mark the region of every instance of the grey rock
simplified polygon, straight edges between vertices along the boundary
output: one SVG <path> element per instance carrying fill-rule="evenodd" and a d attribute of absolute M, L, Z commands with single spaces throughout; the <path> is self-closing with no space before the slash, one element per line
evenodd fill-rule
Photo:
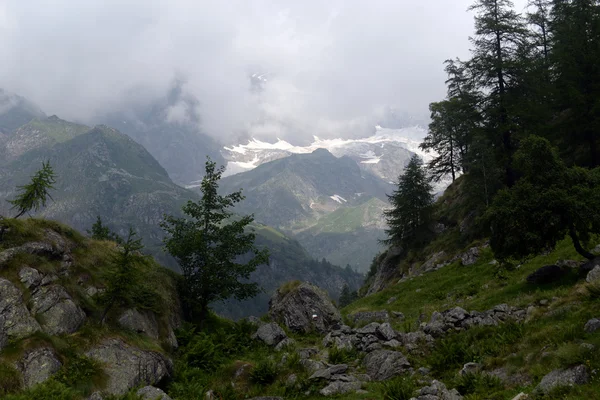
<path fill-rule="evenodd" d="M 555 264 L 560 267 L 574 269 L 580 268 L 581 262 L 573 260 L 557 260 Z"/>
<path fill-rule="evenodd" d="M 482 365 L 478 363 L 470 362 L 465 364 L 459 373 L 462 376 L 470 374 L 475 374 L 481 371 L 482 367 Z"/>
<path fill-rule="evenodd" d="M 143 334 L 154 339 L 159 339 L 159 329 L 157 320 L 155 314 L 150 311 L 139 311 L 136 309 L 126 309 L 118 319 L 119 325 L 124 328 L 140 334 Z"/>
<path fill-rule="evenodd" d="M 402 345 L 398 340 L 394 339 L 392 339 L 392 340 L 384 342 L 382 344 L 384 347 L 388 347 L 394 349 L 400 348 Z"/>
<path fill-rule="evenodd" d="M 298 354 L 301 359 L 308 359 L 315 355 L 319 352 L 318 348 L 302 348 L 297 351 Z"/>
<path fill-rule="evenodd" d="M 361 389 L 362 383 L 358 381 L 351 382 L 337 381 L 332 382 L 324 388 L 319 391 L 320 394 L 324 396 L 331 396 L 349 393 Z"/>
<path fill-rule="evenodd" d="M 469 266 L 474 264 L 478 261 L 480 254 L 480 250 L 478 247 L 474 247 L 472 248 L 471 248 L 460 256 L 461 262 L 463 266 Z"/>
<path fill-rule="evenodd" d="M 99 391 L 93 393 L 85 400 L 103 400 L 103 397 Z"/>
<path fill-rule="evenodd" d="M 390 324 L 386 322 L 380 325 L 377 328 L 376 332 L 379 337 L 387 341 L 394 340 L 397 336 L 397 335 L 396 331 L 392 328 Z"/>
<path fill-rule="evenodd" d="M 600 319 L 596 318 L 594 318 L 590 320 L 585 324 L 584 329 L 587 333 L 592 333 L 597 331 L 600 330 Z"/>
<path fill-rule="evenodd" d="M 79 329 L 86 319 L 86 315 L 80 307 L 75 304 L 71 297 L 63 287 L 59 285 L 53 285 L 49 286 L 41 286 L 33 292 L 31 300 L 31 312 L 35 315 L 41 315 L 41 326 L 45 333 L 52 335 L 68 334 L 73 333 Z"/>
<path fill-rule="evenodd" d="M 145 386 L 136 392 L 137 396 L 141 397 L 142 400 L 173 400 L 165 392 L 158 388 L 151 386 Z"/>
<path fill-rule="evenodd" d="M 17 369 L 21 372 L 23 381 L 25 388 L 30 388 L 49 379 L 53 375 L 60 369 L 62 365 L 53 349 L 47 347 L 43 347 L 27 351 L 25 354 L 16 364 Z"/>
<path fill-rule="evenodd" d="M 319 370 L 325 369 L 325 365 L 323 362 L 310 359 L 301 359 L 300 363 L 309 373 L 313 373 Z"/>
<path fill-rule="evenodd" d="M 296 374 L 292 374 L 288 376 L 286 380 L 286 386 L 291 387 L 295 386 L 298 380 L 298 378 Z"/>
<path fill-rule="evenodd" d="M 43 277 L 43 275 L 37 270 L 28 266 L 25 266 L 20 269 L 19 274 L 19 278 L 22 283 L 29 289 L 35 288 L 41 284 Z"/>
<path fill-rule="evenodd" d="M 353 314 L 349 315 L 349 317 L 354 323 L 369 322 L 385 322 L 389 321 L 390 317 L 388 312 L 384 310 L 385 311 L 377 311 L 357 312 Z"/>
<path fill-rule="evenodd" d="M 400 320 L 404 320 L 405 319 L 405 315 L 401 312 L 396 311 L 392 311 L 392 315 L 396 318 Z"/>
<path fill-rule="evenodd" d="M 419 390 L 419 396 L 416 398 L 419 400 L 461 400 L 464 398 L 454 389 L 449 391 L 446 386 L 440 381 L 434 380 L 430 386 L 424 387 Z"/>
<path fill-rule="evenodd" d="M 348 365 L 344 364 L 340 364 L 338 365 L 334 365 L 325 369 L 321 369 L 316 371 L 311 375 L 309 379 L 321 379 L 330 380 L 333 376 L 345 373 L 348 369 Z"/>
<path fill-rule="evenodd" d="M 511 400 L 523 400 L 528 399 L 528 395 L 522 392 L 518 394 Z"/>
<path fill-rule="evenodd" d="M 300 285 L 286 292 L 282 292 L 279 288 L 272 297 L 269 303 L 269 315 L 276 321 L 283 323 L 290 329 L 297 332 L 309 332 L 315 330 L 321 332 L 326 332 L 333 327 L 341 324 L 342 319 L 339 310 L 333 305 L 326 292 L 311 284 L 307 283 L 301 283 Z"/>
<path fill-rule="evenodd" d="M 370 376 L 372 380 L 379 381 L 386 380 L 403 373 L 410 367 L 410 364 L 403 354 L 397 351 L 385 350 L 376 350 L 366 355 L 363 361 L 368 375 Z"/>
<path fill-rule="evenodd" d="M 286 337 L 286 338 L 282 340 L 275 346 L 275 350 L 277 351 L 281 351 L 285 349 L 285 348 L 289 346 L 293 346 L 295 344 L 295 340 L 288 337 Z"/>
<path fill-rule="evenodd" d="M 590 260 L 586 262 L 581 265 L 579 271 L 580 271 L 580 275 L 585 276 L 596 267 L 600 266 L 600 257 L 597 257 L 596 259 Z"/>
<path fill-rule="evenodd" d="M 600 244 L 599 244 L 595 246 L 594 249 L 591 250 L 591 254 L 592 253 L 596 255 L 600 255 Z"/>
<path fill-rule="evenodd" d="M 251 324 L 257 326 L 257 327 L 262 325 L 266 323 L 264 322 L 257 317 L 255 316 L 250 316 L 245 320 Z"/>
<path fill-rule="evenodd" d="M 24 338 L 40 330 L 39 324 L 31 315 L 24 304 L 21 291 L 6 279 L 0 278 L 0 350 L 5 347 L 8 341 Z"/>
<path fill-rule="evenodd" d="M 389 305 L 393 303 L 398 299 L 396 298 L 398 297 L 394 296 L 390 298 L 389 298 L 386 303 Z"/>
<path fill-rule="evenodd" d="M 160 353 L 142 350 L 127 344 L 119 339 L 107 339 L 85 353 L 86 356 L 103 364 L 104 370 L 108 378 L 105 390 L 108 394 L 121 395 L 125 393 L 130 389 L 141 384 L 153 385 L 170 376 L 172 369 L 172 361 Z"/>
<path fill-rule="evenodd" d="M 597 282 L 599 279 L 600 281 L 600 266 L 595 266 L 588 274 L 587 273 L 586 282 L 590 283 Z"/>
<path fill-rule="evenodd" d="M 278 343 L 287 338 L 287 336 L 281 327 L 277 323 L 273 322 L 271 323 L 265 324 L 259 327 L 255 334 L 253 336 L 254 339 L 258 339 L 270 346 L 276 346 Z"/>
<path fill-rule="evenodd" d="M 432 255 L 425 263 L 416 268 L 411 268 L 410 273 L 413 276 L 434 271 L 439 269 L 449 264 L 440 262 L 448 255 L 443 251 L 441 251 Z"/>
<path fill-rule="evenodd" d="M 376 322 L 373 322 L 361 328 L 357 329 L 356 328 L 356 333 L 363 335 L 375 335 L 377 332 L 380 325 L 380 324 Z"/>
<path fill-rule="evenodd" d="M 590 378 L 586 365 L 580 365 L 567 369 L 561 369 L 555 370 L 543 377 L 541 383 L 536 387 L 536 391 L 544 393 L 548 393 L 553 389 L 558 387 L 567 386 L 583 385 L 589 382 Z"/>

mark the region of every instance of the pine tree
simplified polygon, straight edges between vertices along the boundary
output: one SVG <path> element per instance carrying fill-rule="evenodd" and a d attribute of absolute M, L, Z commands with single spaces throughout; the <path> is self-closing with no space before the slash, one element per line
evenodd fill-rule
<path fill-rule="evenodd" d="M 417 155 L 413 155 L 399 179 L 398 186 L 392 195 L 387 195 L 392 207 L 384 212 L 388 226 L 386 230 L 388 237 L 383 244 L 407 246 L 413 244 L 420 244 L 428 235 L 428 225 L 431 220 L 431 210 L 433 201 L 432 188 L 421 160 Z"/>
<path fill-rule="evenodd" d="M 29 184 L 18 187 L 19 195 L 13 200 L 9 200 L 9 202 L 18 213 L 14 218 L 18 218 L 27 213 L 32 211 L 36 212 L 41 208 L 46 206 L 47 200 L 52 198 L 49 192 L 52 189 L 54 189 L 53 185 L 56 181 L 56 176 L 49 162 L 42 162 L 42 168 L 33 175 Z"/>
<path fill-rule="evenodd" d="M 140 252 L 143 248 L 141 238 L 136 239 L 137 233 L 131 227 L 128 236 L 115 257 L 112 268 L 106 274 L 106 289 L 99 298 L 99 302 L 105 306 L 101 320 L 104 323 L 109 312 L 116 307 L 120 307 L 127 308 L 133 306 L 140 288 L 138 265 L 145 263 L 146 259 Z"/>
<path fill-rule="evenodd" d="M 191 320 L 197 318 L 203 321 L 207 314 L 210 303 L 232 297 L 240 300 L 253 297 L 259 292 L 258 284 L 245 282 L 258 265 L 268 263 L 268 254 L 266 250 L 259 250 L 254 246 L 255 234 L 247 229 L 253 221 L 253 216 L 234 216 L 229 209 L 244 199 L 240 191 L 224 196 L 218 195 L 218 187 L 224 167 L 217 169 L 215 163 L 208 159 L 206 163 L 206 172 L 201 185 L 202 198 L 197 202 L 189 201 L 182 209 L 187 218 L 178 218 L 166 215 L 162 225 L 167 234 L 165 241 L 166 250 L 179 262 L 183 276 L 181 294 L 187 317 Z M 249 261 L 243 262 L 241 257 Z"/>
<path fill-rule="evenodd" d="M 97 220 L 92 226 L 91 230 L 87 230 L 87 234 L 88 233 L 92 239 L 99 240 L 107 240 L 116 242 L 120 244 L 123 243 L 123 239 L 115 233 L 111 231 L 108 227 L 104 225 L 100 216 L 97 216 Z"/>
<path fill-rule="evenodd" d="M 487 130 L 501 150 L 496 157 L 505 170 L 505 183 L 509 186 L 513 185 L 516 179 L 512 166 L 512 155 L 515 149 L 514 136 L 515 128 L 511 113 L 514 109 L 510 95 L 521 68 L 520 63 L 523 46 L 527 46 L 526 42 L 527 32 L 522 17 L 513 10 L 513 3 L 509 0 L 477 0 L 470 10 L 476 11 L 475 22 L 475 35 L 471 40 L 474 47 L 472 51 L 473 57 L 469 64 L 479 90 L 486 94 L 485 109 Z"/>

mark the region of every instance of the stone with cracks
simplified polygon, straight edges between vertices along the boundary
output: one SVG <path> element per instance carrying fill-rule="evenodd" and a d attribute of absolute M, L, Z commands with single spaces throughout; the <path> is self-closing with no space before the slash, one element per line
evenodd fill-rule
<path fill-rule="evenodd" d="M 173 400 L 165 392 L 158 388 L 151 386 L 147 386 L 138 390 L 135 395 L 139 396 L 142 400 Z"/>
<path fill-rule="evenodd" d="M 255 334 L 253 335 L 253 339 L 257 339 L 262 341 L 266 344 L 270 346 L 275 346 L 282 341 L 287 338 L 287 336 L 281 327 L 276 323 L 272 322 L 272 323 L 265 324 L 259 327 Z"/>
<path fill-rule="evenodd" d="M 558 387 L 581 385 L 588 383 L 591 380 L 586 365 L 579 365 L 568 369 L 561 369 L 555 370 L 543 377 L 541 383 L 536 387 L 536 391 L 546 394 Z"/>
<path fill-rule="evenodd" d="M 592 333 L 597 331 L 600 330 L 600 319 L 596 318 L 590 320 L 585 324 L 584 329 L 587 333 Z"/>
<path fill-rule="evenodd" d="M 344 394 L 352 392 L 361 389 L 362 385 L 360 381 L 347 382 L 341 381 L 333 381 L 328 385 L 324 388 L 319 391 L 320 394 L 324 396 L 331 396 Z"/>
<path fill-rule="evenodd" d="M 297 286 L 289 290 L 278 289 L 269 302 L 269 314 L 274 320 L 286 325 L 290 329 L 297 332 L 302 332 L 306 333 L 315 330 L 323 333 L 328 331 L 333 327 L 341 325 L 342 318 L 340 312 L 333 304 L 329 298 L 327 293 L 315 286 L 308 283 L 302 283 Z"/>
<path fill-rule="evenodd" d="M 49 379 L 53 375 L 60 369 L 62 365 L 53 349 L 45 347 L 29 350 L 16 364 L 17 369 L 21 372 L 24 386 L 26 388 L 30 388 Z"/>
<path fill-rule="evenodd" d="M 42 286 L 33 292 L 31 302 L 31 312 L 35 315 L 41 316 L 41 326 L 44 331 L 51 335 L 69 334 L 78 330 L 85 320 L 86 315 L 81 308 L 77 306 L 65 289 L 65 288 L 59 285 L 51 285 L 49 286 Z"/>
<path fill-rule="evenodd" d="M 118 322 L 123 328 L 131 330 L 137 333 L 144 334 L 154 339 L 159 339 L 159 329 L 156 317 L 151 311 L 145 311 L 141 312 L 136 309 L 129 309 L 124 311 L 122 315 L 119 317 Z"/>
<path fill-rule="evenodd" d="M 0 278 L 0 350 L 7 345 L 10 340 L 17 340 L 28 336 L 40 330 L 40 325 L 31 315 L 24 304 L 22 294 L 20 290 L 8 280 Z"/>
<path fill-rule="evenodd" d="M 410 364 L 403 354 L 397 351 L 385 350 L 375 350 L 365 356 L 363 362 L 366 368 L 367 374 L 375 381 L 383 381 L 402 374 L 404 372 L 410 367 Z"/>

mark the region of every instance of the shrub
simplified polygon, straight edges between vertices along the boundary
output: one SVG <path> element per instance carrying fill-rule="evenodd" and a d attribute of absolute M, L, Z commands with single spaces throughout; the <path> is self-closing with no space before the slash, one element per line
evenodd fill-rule
<path fill-rule="evenodd" d="M 0 363 L 0 395 L 4 395 L 16 392 L 21 388 L 21 377 L 19 372 L 12 366 L 4 363 Z"/>
<path fill-rule="evenodd" d="M 250 373 L 250 379 L 253 383 L 261 385 L 268 385 L 274 382 L 277 377 L 278 372 L 278 368 L 276 364 L 271 360 L 266 359 L 261 361 L 254 367 Z"/>
<path fill-rule="evenodd" d="M 499 378 L 488 374 L 476 373 L 466 373 L 468 374 L 461 375 L 457 377 L 454 384 L 456 389 L 463 395 L 476 394 L 484 394 L 488 395 L 493 393 L 494 391 L 501 390 L 503 387 L 502 383 Z"/>
<path fill-rule="evenodd" d="M 45 382 L 19 394 L 13 395 L 7 395 L 6 397 L 2 397 L 3 400 L 33 400 L 31 399 L 40 400 L 77 400 L 81 398 L 76 392 L 69 388 L 63 383 L 51 379 Z"/>
<path fill-rule="evenodd" d="M 55 376 L 56 381 L 65 385 L 79 390 L 85 393 L 90 392 L 93 387 L 100 386 L 103 375 L 103 370 L 97 362 L 86 357 L 76 354 L 71 354 L 63 366 Z"/>
<path fill-rule="evenodd" d="M 213 370 L 219 367 L 224 360 L 221 354 L 221 349 L 220 345 L 214 343 L 210 336 L 202 332 L 195 335 L 183 351 L 184 352 L 183 357 L 187 364 L 191 367 L 207 371 Z"/>
<path fill-rule="evenodd" d="M 354 349 L 340 348 L 336 347 L 332 347 L 329 351 L 328 359 L 331 364 L 337 364 L 348 363 L 355 360 L 358 356 L 358 352 Z"/>
<path fill-rule="evenodd" d="M 399 377 L 392 380 L 382 383 L 381 388 L 381 393 L 384 400 L 408 400 L 414 397 L 414 393 L 416 388 L 414 382 L 410 378 L 406 377 Z"/>

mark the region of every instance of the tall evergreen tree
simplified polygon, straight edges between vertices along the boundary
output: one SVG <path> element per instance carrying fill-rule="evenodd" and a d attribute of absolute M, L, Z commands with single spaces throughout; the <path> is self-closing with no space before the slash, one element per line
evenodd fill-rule
<path fill-rule="evenodd" d="M 187 218 L 178 218 L 166 215 L 162 225 L 167 234 L 165 241 L 166 249 L 178 262 L 182 270 L 183 278 L 181 293 L 186 313 L 189 319 L 199 318 L 202 322 L 207 314 L 210 303 L 232 297 L 241 300 L 255 296 L 260 290 L 256 283 L 245 282 L 258 265 L 268 263 L 268 254 L 266 250 L 259 250 L 254 246 L 255 234 L 247 229 L 253 221 L 253 216 L 236 217 L 229 209 L 244 198 L 240 191 L 224 196 L 218 195 L 218 187 L 224 168 L 216 168 L 216 163 L 209 159 L 206 163 L 206 173 L 201 184 L 202 198 L 197 202 L 189 201 L 182 209 Z M 251 258 L 244 262 L 249 253 Z"/>
<path fill-rule="evenodd" d="M 474 56 L 469 64 L 478 88 L 485 94 L 487 100 L 485 106 L 487 131 L 493 136 L 493 142 L 498 144 L 498 161 L 503 167 L 505 171 L 505 183 L 509 186 L 513 185 L 516 178 L 511 165 L 513 152 L 515 148 L 514 137 L 515 128 L 511 113 L 512 109 L 509 95 L 519 71 L 520 52 L 524 46 L 526 35 L 526 29 L 522 17 L 513 10 L 514 4 L 509 0 L 477 0 L 470 10 L 476 11 L 475 22 L 475 36 L 471 39 L 473 46 L 472 52 Z"/>
<path fill-rule="evenodd" d="M 54 189 L 53 185 L 56 181 L 56 176 L 52 167 L 49 162 L 42 162 L 42 168 L 33 175 L 29 184 L 18 187 L 19 195 L 13 200 L 8 201 L 18 213 L 14 218 L 17 218 L 31 211 L 37 212 L 41 208 L 46 206 L 47 200 L 52 198 L 49 192 Z"/>
<path fill-rule="evenodd" d="M 123 243 L 123 239 L 118 235 L 110 230 L 110 228 L 103 224 L 103 222 L 100 216 L 97 216 L 97 220 L 92 226 L 91 230 L 87 230 L 87 234 L 88 233 L 92 239 L 99 240 L 108 240 L 116 242 L 120 244 Z"/>
<path fill-rule="evenodd" d="M 430 181 L 424 168 L 422 161 L 417 155 L 413 155 L 400 178 L 397 189 L 388 197 L 392 207 L 384 212 L 388 226 L 386 230 L 388 237 L 383 243 L 392 245 L 408 246 L 414 244 L 418 245 L 428 237 L 428 226 L 431 220 L 431 210 L 433 201 L 432 188 Z"/>

